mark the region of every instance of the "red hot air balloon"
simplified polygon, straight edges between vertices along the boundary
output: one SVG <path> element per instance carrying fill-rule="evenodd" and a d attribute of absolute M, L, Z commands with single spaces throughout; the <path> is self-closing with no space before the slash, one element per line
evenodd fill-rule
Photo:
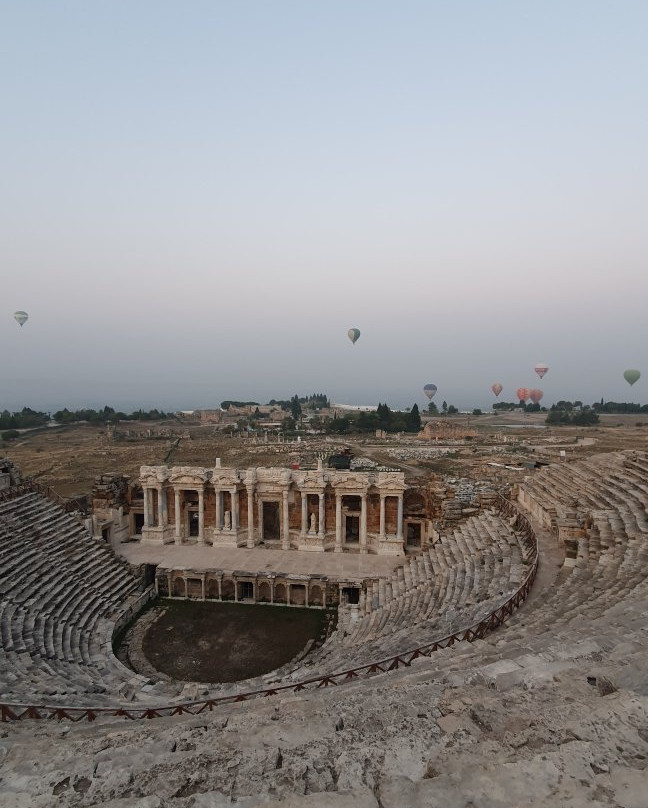
<path fill-rule="evenodd" d="M 490 388 L 493 393 L 496 397 L 499 396 L 503 389 L 503 388 L 502 384 L 498 383 L 494 383 Z"/>
<path fill-rule="evenodd" d="M 539 363 L 535 365 L 534 369 L 537 375 L 542 379 L 547 372 L 548 372 L 549 368 L 545 363 Z"/>
<path fill-rule="evenodd" d="M 539 403 L 543 397 L 543 391 L 539 389 L 532 389 L 529 393 L 529 399 L 535 404 L 539 404 Z"/>
<path fill-rule="evenodd" d="M 529 388 L 521 387 L 516 390 L 516 395 L 519 401 L 526 402 L 530 397 L 530 392 Z"/>

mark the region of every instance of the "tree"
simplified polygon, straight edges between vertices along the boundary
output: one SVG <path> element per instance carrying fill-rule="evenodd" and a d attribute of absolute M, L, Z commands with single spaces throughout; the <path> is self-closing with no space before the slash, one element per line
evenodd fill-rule
<path fill-rule="evenodd" d="M 483 414 L 481 409 L 477 408 L 473 409 L 473 414 L 475 416 L 479 416 Z"/>
<path fill-rule="evenodd" d="M 294 432 L 296 428 L 296 424 L 294 418 L 291 416 L 287 416 L 282 419 L 281 426 L 282 432 L 290 433 Z"/>
<path fill-rule="evenodd" d="M 428 405 L 428 412 L 431 414 L 438 414 L 438 408 L 436 404 L 432 401 L 430 401 Z"/>
<path fill-rule="evenodd" d="M 419 432 L 421 428 L 421 419 L 419 409 L 417 404 L 415 403 L 408 414 L 406 418 L 406 425 L 405 429 L 409 432 Z"/>
<path fill-rule="evenodd" d="M 299 399 L 299 397 L 296 393 L 290 400 L 290 409 L 292 418 L 297 422 L 301 416 L 302 412 L 301 405 Z"/>
<path fill-rule="evenodd" d="M 448 405 L 446 401 L 444 400 L 442 404 L 442 412 L 445 414 L 447 414 L 448 410 Z"/>
<path fill-rule="evenodd" d="M 456 414 L 458 413 L 458 409 L 457 407 L 453 405 L 449 405 L 447 411 L 448 414 Z"/>

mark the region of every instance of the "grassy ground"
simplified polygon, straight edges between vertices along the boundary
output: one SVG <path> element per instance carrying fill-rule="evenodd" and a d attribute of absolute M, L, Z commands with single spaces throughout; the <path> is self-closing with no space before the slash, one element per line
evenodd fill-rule
<path fill-rule="evenodd" d="M 325 610 L 292 608 L 277 606 L 249 605 L 203 602 L 165 601 L 158 607 L 161 614 L 145 635 L 143 645 L 145 655 L 156 669 L 178 680 L 208 682 L 232 682 L 269 672 L 289 661 L 302 650 L 310 639 L 318 640 L 324 630 L 327 616 Z"/>

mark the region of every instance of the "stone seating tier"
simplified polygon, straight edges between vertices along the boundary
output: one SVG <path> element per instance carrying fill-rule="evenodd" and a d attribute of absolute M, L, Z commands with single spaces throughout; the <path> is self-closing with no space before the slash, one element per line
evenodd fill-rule
<path fill-rule="evenodd" d="M 41 700 L 45 695 L 69 698 L 107 695 L 113 699 L 124 682 L 139 678 L 114 659 L 110 645 L 114 622 L 121 608 L 139 595 L 140 585 L 123 562 L 117 560 L 107 547 L 90 536 L 74 518 L 38 493 L 29 493 L 0 504 L 0 629 L 2 641 L 0 656 L 0 697 L 4 700 Z"/>

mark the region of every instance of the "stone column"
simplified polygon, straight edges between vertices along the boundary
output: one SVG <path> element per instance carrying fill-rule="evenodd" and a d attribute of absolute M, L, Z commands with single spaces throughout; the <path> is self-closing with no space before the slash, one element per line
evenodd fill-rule
<path fill-rule="evenodd" d="M 150 490 L 147 486 L 143 488 L 144 520 L 143 527 L 147 529 L 150 525 Z"/>
<path fill-rule="evenodd" d="M 199 497 L 198 506 L 198 516 L 199 520 L 198 527 L 198 544 L 205 544 L 204 531 L 204 489 L 200 488 L 198 492 Z"/>
<path fill-rule="evenodd" d="M 385 539 L 385 495 L 381 493 L 380 496 L 380 524 L 379 535 L 380 539 Z"/>
<path fill-rule="evenodd" d="M 263 541 L 264 539 L 263 509 L 263 501 L 260 499 L 257 503 L 257 518 L 258 526 L 257 528 L 259 541 Z"/>
<path fill-rule="evenodd" d="M 181 502 L 181 493 L 179 488 L 174 488 L 175 504 L 175 544 L 182 544 L 182 535 Z"/>
<path fill-rule="evenodd" d="M 398 496 L 397 526 L 397 539 L 402 541 L 403 537 L 403 496 L 402 491 Z"/>
<path fill-rule="evenodd" d="M 306 536 L 308 529 L 307 497 L 307 493 L 303 490 L 301 493 L 301 536 L 304 537 Z"/>
<path fill-rule="evenodd" d="M 366 492 L 361 495 L 361 506 L 360 525 L 359 538 L 360 554 L 367 554 L 367 495 Z"/>
<path fill-rule="evenodd" d="M 289 516 L 289 493 L 287 489 L 282 492 L 282 549 L 286 550 L 290 550 Z"/>
<path fill-rule="evenodd" d="M 248 548 L 253 548 L 255 544 L 254 537 L 254 488 L 251 486 L 247 488 L 247 529 L 248 533 L 247 544 Z"/>
<path fill-rule="evenodd" d="M 342 552 L 342 495 L 336 492 L 336 537 L 335 552 Z"/>
<path fill-rule="evenodd" d="M 216 499 L 215 512 L 215 526 L 217 531 L 221 531 L 223 524 L 223 491 L 216 489 L 215 493 Z"/>
<path fill-rule="evenodd" d="M 318 496 L 319 498 L 318 531 L 318 536 L 324 539 L 325 533 L 325 496 L 324 492 L 319 492 Z"/>
<path fill-rule="evenodd" d="M 239 508 L 239 504 L 238 491 L 235 487 L 231 492 L 231 522 L 232 530 L 236 532 L 238 531 L 240 519 Z"/>
<path fill-rule="evenodd" d="M 172 597 L 173 596 L 172 583 L 172 574 L 169 572 L 166 574 L 167 580 L 168 597 Z"/>
<path fill-rule="evenodd" d="M 202 601 L 205 601 L 206 597 L 206 574 L 202 572 L 201 577 L 201 587 Z"/>
<path fill-rule="evenodd" d="M 162 528 L 164 528 L 166 524 L 166 492 L 164 488 L 160 485 L 157 490 L 158 494 L 158 525 Z"/>

